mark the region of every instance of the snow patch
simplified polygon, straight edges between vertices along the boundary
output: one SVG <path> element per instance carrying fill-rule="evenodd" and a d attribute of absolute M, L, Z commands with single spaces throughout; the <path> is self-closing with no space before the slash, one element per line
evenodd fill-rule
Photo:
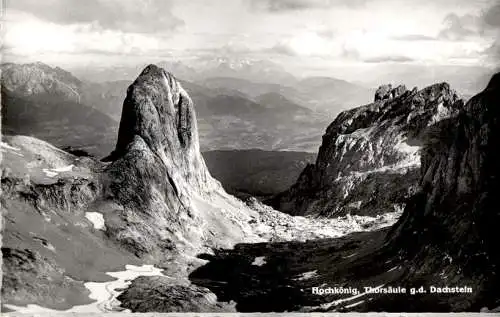
<path fill-rule="evenodd" d="M 345 259 L 350 258 L 358 254 L 359 253 L 353 253 L 353 254 L 343 257 Z"/>
<path fill-rule="evenodd" d="M 57 168 L 47 169 L 45 168 L 41 170 L 46 174 L 46 176 L 53 178 L 51 177 L 53 177 L 57 176 L 59 173 L 64 172 L 69 172 L 73 170 L 74 166 L 73 164 L 70 165 Z"/>
<path fill-rule="evenodd" d="M 347 309 L 348 307 L 348 309 L 359 305 L 365 302 L 366 301 L 362 300 L 357 302 L 346 306 Z"/>
<path fill-rule="evenodd" d="M 22 157 L 24 157 L 24 155 L 20 153 L 17 153 L 22 149 L 14 147 L 4 142 L 0 142 L 0 152 L 8 152 L 15 155 Z"/>
<path fill-rule="evenodd" d="M 19 151 L 22 149 L 14 147 L 4 142 L 0 142 L 0 148 L 8 149 L 11 150 L 15 151 Z"/>
<path fill-rule="evenodd" d="M 436 111 L 432 117 L 428 125 L 429 126 L 438 122 L 446 118 L 450 117 L 453 112 L 453 110 L 449 108 L 444 107 L 444 105 L 442 102 L 438 104 Z"/>
<path fill-rule="evenodd" d="M 105 222 L 104 218 L 102 214 L 97 212 L 87 212 L 86 211 L 85 216 L 93 225 L 95 229 L 100 230 L 105 230 Z"/>
<path fill-rule="evenodd" d="M 266 263 L 265 258 L 266 257 L 256 257 L 252 263 L 252 265 L 258 266 L 262 266 Z"/>
<path fill-rule="evenodd" d="M 42 170 L 46 175 L 46 176 L 51 178 L 56 176 L 59 174 L 56 172 L 54 172 L 48 169 L 44 169 Z"/>
<path fill-rule="evenodd" d="M 361 293 L 348 298 L 335 300 L 329 303 L 322 304 L 321 307 L 323 309 L 327 310 L 331 308 L 333 306 L 337 306 L 342 303 L 354 300 L 355 299 L 359 298 L 368 294 L 370 294 L 366 292 L 362 293 Z M 385 284 L 383 284 L 373 288 L 371 289 L 374 290 L 382 288 Z"/>
<path fill-rule="evenodd" d="M 67 310 L 61 311 L 50 309 L 36 305 L 30 304 L 25 307 L 6 304 L 3 305 L 8 308 L 24 314 L 41 313 L 98 313 L 120 311 L 131 312 L 120 308 L 120 303 L 116 298 L 122 293 L 116 289 L 123 289 L 129 286 L 131 281 L 141 276 L 162 276 L 169 277 L 162 274 L 162 270 L 150 265 L 137 266 L 131 265 L 126 265 L 126 270 L 118 272 L 107 272 L 106 274 L 117 279 L 110 282 L 88 282 L 83 285 L 90 291 L 89 299 L 97 301 L 91 304 L 75 306 Z"/>
<path fill-rule="evenodd" d="M 396 266 L 392 268 L 387 271 L 387 273 L 390 272 L 395 271 L 393 270 L 399 269 L 399 266 Z"/>
<path fill-rule="evenodd" d="M 315 270 L 313 271 L 305 272 L 301 274 L 296 278 L 294 280 L 300 281 L 313 278 L 317 276 L 317 270 Z"/>
<path fill-rule="evenodd" d="M 54 172 L 58 172 L 56 173 L 63 172 L 69 172 L 73 170 L 74 166 L 73 164 L 70 165 L 58 168 L 50 169 Z"/>

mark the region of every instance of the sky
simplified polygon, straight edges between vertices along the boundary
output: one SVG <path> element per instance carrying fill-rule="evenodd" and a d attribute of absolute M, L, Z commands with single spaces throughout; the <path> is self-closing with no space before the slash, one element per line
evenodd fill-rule
<path fill-rule="evenodd" d="M 500 0 L 84 0 L 4 0 L 2 48 L 4 61 L 26 62 L 38 60 L 61 66 L 123 65 L 154 60 L 175 60 L 188 61 L 192 59 L 218 57 L 266 59 L 303 71 L 332 67 L 355 67 L 388 64 L 453 65 L 469 66 L 474 65 L 497 66 L 500 59 Z"/>

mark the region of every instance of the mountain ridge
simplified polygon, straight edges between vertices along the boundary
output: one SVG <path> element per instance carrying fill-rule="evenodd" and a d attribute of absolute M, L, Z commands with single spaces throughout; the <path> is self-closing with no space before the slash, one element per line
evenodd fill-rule
<path fill-rule="evenodd" d="M 421 89 L 407 90 L 405 86 L 399 86 L 393 89 L 389 86 L 381 86 L 376 94 L 374 103 L 342 112 L 327 128 L 315 164 L 311 164 L 306 167 L 295 184 L 288 190 L 267 201 L 270 205 L 279 210 L 297 215 L 336 215 L 348 213 L 359 214 L 367 214 L 380 213 L 403 206 L 406 199 L 415 190 L 419 176 L 419 154 L 423 141 L 422 136 L 427 126 L 453 115 L 464 105 L 447 83 L 440 83 Z"/>

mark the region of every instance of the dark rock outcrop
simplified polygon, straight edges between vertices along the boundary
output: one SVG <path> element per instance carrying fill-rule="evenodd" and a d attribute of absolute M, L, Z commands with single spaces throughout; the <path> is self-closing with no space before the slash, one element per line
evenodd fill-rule
<path fill-rule="evenodd" d="M 171 279 L 164 277 L 140 277 L 133 281 L 131 285 L 123 294 L 118 297 L 122 304 L 122 306 L 136 313 L 143 312 L 164 312 L 168 313 L 175 312 L 225 312 L 233 310 L 226 304 L 217 303 L 217 297 L 209 289 L 191 285 L 180 285 L 171 283 Z"/>
<path fill-rule="evenodd" d="M 499 232 L 500 214 L 498 207 L 498 194 L 500 171 L 498 149 L 500 145 L 500 94 L 499 73 L 494 76 L 485 90 L 472 98 L 456 118 L 446 120 L 437 125 L 430 136 L 422 156 L 421 183 L 422 190 L 412 198 L 399 221 L 393 228 L 388 238 L 388 247 L 400 252 L 400 255 L 411 260 L 416 268 L 410 278 L 414 279 L 427 275 L 435 281 L 446 275 L 446 283 L 459 280 L 463 284 L 467 284 L 475 290 L 468 303 L 453 303 L 466 309 L 480 310 L 483 306 L 492 307 L 500 306 L 498 295 L 500 282 L 499 270 L 500 264 Z"/>
<path fill-rule="evenodd" d="M 342 112 L 327 129 L 315 164 L 308 165 L 292 187 L 267 202 L 276 209 L 295 215 L 310 215 L 333 216 L 349 213 L 371 215 L 402 209 L 406 200 L 416 189 L 419 181 L 420 151 L 423 141 L 422 137 L 429 126 L 446 118 L 454 116 L 464 104 L 447 83 L 440 83 L 418 91 L 415 87 L 411 92 L 402 85 L 394 89 L 389 85 L 381 87 L 377 93 L 376 102 L 365 106 Z"/>

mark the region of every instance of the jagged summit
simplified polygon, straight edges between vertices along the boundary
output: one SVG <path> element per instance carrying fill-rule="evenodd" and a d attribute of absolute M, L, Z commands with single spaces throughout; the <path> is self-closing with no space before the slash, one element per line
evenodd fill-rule
<path fill-rule="evenodd" d="M 192 100 L 175 77 L 170 73 L 155 65 L 151 64 L 145 68 L 134 82 L 127 88 L 127 95 L 124 101 L 116 148 L 109 157 L 103 161 L 115 161 L 121 158 L 136 158 L 132 153 L 136 149 L 148 150 L 155 158 L 161 160 L 161 165 L 168 168 L 169 179 L 176 183 L 175 190 L 188 192 L 194 189 L 200 192 L 219 186 L 210 176 L 200 153 L 196 117 Z"/>
<path fill-rule="evenodd" d="M 175 147 L 194 152 L 199 151 L 198 135 L 195 115 L 193 109 L 193 104 L 190 98 L 173 75 L 154 65 L 148 65 L 127 90 L 127 96 L 124 103 L 118 136 L 117 146 L 112 157 L 122 156 L 126 151 L 127 147 L 136 136 L 142 138 L 152 150 L 158 152 L 166 146 Z"/>
<path fill-rule="evenodd" d="M 425 130 L 434 123 L 456 114 L 464 104 L 447 83 L 439 83 L 420 90 L 415 89 L 408 91 L 403 85 L 393 89 L 390 85 L 380 88 L 376 95 L 376 102 L 340 113 L 327 129 L 315 164 L 307 166 L 295 184 L 287 191 L 280 194 L 268 202 L 277 209 L 288 213 L 300 215 L 335 215 L 348 213 L 365 214 L 383 213 L 395 209 L 400 210 L 406 199 L 415 189 L 418 183 L 420 162 L 420 149 L 424 141 L 422 137 Z"/>
<path fill-rule="evenodd" d="M 378 88 L 375 94 L 374 102 L 378 101 L 396 98 L 397 97 L 401 95 L 407 91 L 407 89 L 405 85 L 400 85 L 395 88 L 392 88 L 392 84 L 386 84 L 388 85 L 383 85 Z"/>

